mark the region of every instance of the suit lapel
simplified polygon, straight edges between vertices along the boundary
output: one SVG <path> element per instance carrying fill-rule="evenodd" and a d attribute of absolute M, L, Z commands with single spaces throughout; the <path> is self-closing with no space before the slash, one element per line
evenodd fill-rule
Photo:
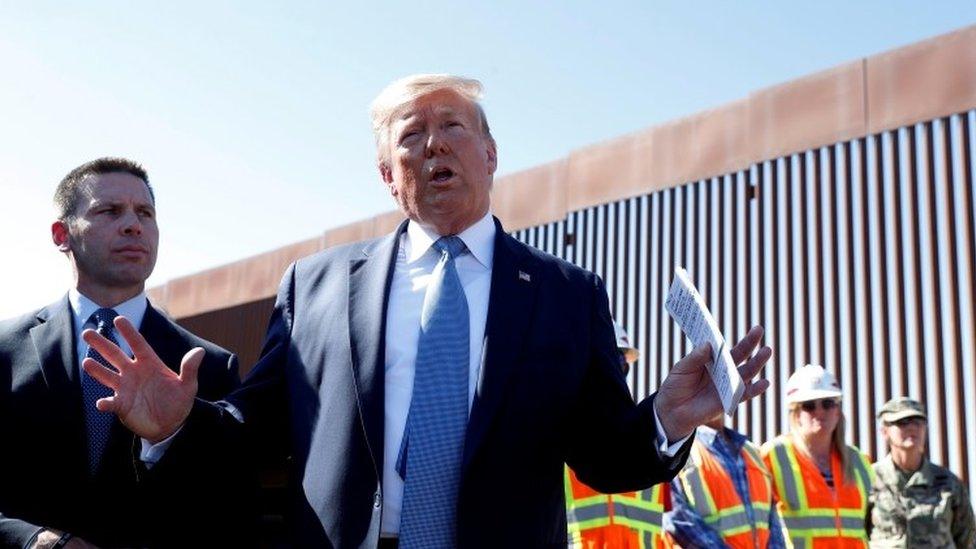
<path fill-rule="evenodd" d="M 540 275 L 536 260 L 524 249 L 524 245 L 505 233 L 501 225 L 496 219 L 496 234 L 482 368 L 466 433 L 464 459 L 465 471 L 476 452 L 504 395 L 508 378 L 516 366 L 534 308 Z"/>
<path fill-rule="evenodd" d="M 37 316 L 39 324 L 29 330 L 37 354 L 39 366 L 50 393 L 48 414 L 53 418 L 59 418 L 56 423 L 63 431 L 51 435 L 63 437 L 65 454 L 77 457 L 70 460 L 75 470 L 72 474 L 80 479 L 86 476 L 86 446 L 79 376 L 79 368 L 76 355 L 76 343 L 73 324 L 73 313 L 66 297 L 61 300 L 41 310 Z"/>
<path fill-rule="evenodd" d="M 71 309 L 66 298 L 41 310 L 36 317 L 40 323 L 29 331 L 38 356 L 40 366 L 48 387 L 54 392 L 71 392 L 71 388 L 78 384 L 78 370 L 75 353 L 76 346 Z"/>
<path fill-rule="evenodd" d="M 349 336 L 353 373 L 356 386 L 359 410 L 364 421 L 367 439 L 378 478 L 382 478 L 381 471 L 384 454 L 384 431 L 383 426 L 385 397 L 384 382 L 386 312 L 391 280 L 397 255 L 399 238 L 407 225 L 404 221 L 395 232 L 363 250 L 363 256 L 349 261 L 349 301 L 348 308 Z"/>

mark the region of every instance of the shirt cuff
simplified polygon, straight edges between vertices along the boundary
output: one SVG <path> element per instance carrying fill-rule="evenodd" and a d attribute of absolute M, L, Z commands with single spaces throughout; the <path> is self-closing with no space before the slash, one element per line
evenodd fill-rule
<path fill-rule="evenodd" d="M 695 434 L 695 430 L 678 441 L 670 445 L 668 443 L 668 437 L 655 408 L 653 411 L 656 427 L 656 436 L 657 446 L 660 454 L 667 457 L 674 457 L 686 441 Z"/>
<path fill-rule="evenodd" d="M 153 465 L 161 459 L 177 434 L 182 430 L 182 425 L 176 432 L 159 442 L 154 444 L 143 438 L 140 439 L 141 443 L 140 460 L 143 461 L 147 469 L 151 469 Z"/>

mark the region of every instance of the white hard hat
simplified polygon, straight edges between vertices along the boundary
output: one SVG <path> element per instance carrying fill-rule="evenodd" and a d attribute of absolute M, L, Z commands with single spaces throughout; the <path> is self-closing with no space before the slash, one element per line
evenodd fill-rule
<path fill-rule="evenodd" d="M 790 404 L 826 398 L 838 398 L 842 397 L 842 392 L 834 376 L 819 365 L 807 364 L 794 372 L 786 383 L 786 402 Z"/>
<path fill-rule="evenodd" d="M 621 325 L 615 321 L 614 322 L 615 335 L 618 349 L 624 354 L 625 359 L 628 364 L 636 362 L 640 357 L 640 351 L 631 344 L 627 333 Z"/>

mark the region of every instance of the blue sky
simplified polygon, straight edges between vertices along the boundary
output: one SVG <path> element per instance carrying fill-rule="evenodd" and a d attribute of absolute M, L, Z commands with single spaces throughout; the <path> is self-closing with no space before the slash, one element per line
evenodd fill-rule
<path fill-rule="evenodd" d="M 485 104 L 498 144 L 501 175 L 565 156 L 575 148 L 738 99 L 757 89 L 975 23 L 976 1 L 960 2 L 546 2 L 368 2 L 363 4 L 311 2 L 0 2 L 0 223 L 0 250 L 8 260 L 0 275 L 0 317 L 7 317 L 57 299 L 70 283 L 69 267 L 50 242 L 51 195 L 58 180 L 74 166 L 98 156 L 123 155 L 145 163 L 157 192 L 161 240 L 159 261 L 151 285 L 278 247 L 395 207 L 376 174 L 367 108 L 374 95 L 392 79 L 416 72 L 451 72 L 482 79 L 486 89 Z"/>

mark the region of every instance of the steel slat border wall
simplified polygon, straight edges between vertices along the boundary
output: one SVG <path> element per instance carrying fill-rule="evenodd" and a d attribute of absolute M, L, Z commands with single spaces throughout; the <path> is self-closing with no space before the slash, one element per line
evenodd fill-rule
<path fill-rule="evenodd" d="M 976 421 L 976 403 L 976 190 L 974 184 L 976 110 L 761 162 L 739 171 L 573 212 L 563 220 L 514 232 L 518 239 L 597 273 L 606 281 L 613 315 L 626 327 L 642 356 L 627 378 L 635 399 L 650 395 L 688 346 L 662 307 L 675 265 L 686 266 L 730 339 L 739 339 L 752 324 L 763 324 L 776 355 L 766 374 L 774 384 L 769 393 L 737 412 L 732 424 L 760 442 L 789 428 L 782 392 L 790 372 L 808 362 L 821 363 L 836 374 L 846 394 L 843 407 L 849 440 L 876 458 L 885 452 L 874 411 L 891 396 L 906 394 L 923 400 L 930 416 L 929 445 L 932 460 L 946 465 L 969 482 L 971 492 L 976 492 L 976 451 L 970 442 Z"/>

